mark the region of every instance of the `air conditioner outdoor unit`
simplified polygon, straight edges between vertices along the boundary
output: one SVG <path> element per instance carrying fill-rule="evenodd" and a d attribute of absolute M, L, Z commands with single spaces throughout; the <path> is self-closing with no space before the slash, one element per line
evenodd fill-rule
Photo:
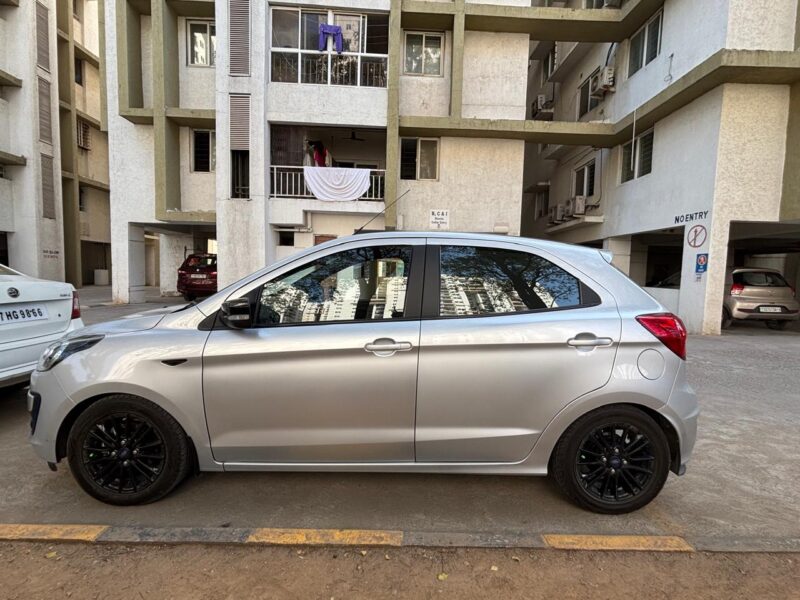
<path fill-rule="evenodd" d="M 600 74 L 600 87 L 605 89 L 607 91 L 612 91 L 614 87 L 615 83 L 615 71 L 614 67 L 610 66 L 606 66 L 601 69 Z"/>
<path fill-rule="evenodd" d="M 574 198 L 568 198 L 565 205 L 565 217 L 572 217 L 574 214 L 574 206 L 575 208 Z"/>
<path fill-rule="evenodd" d="M 620 8 L 622 3 L 622 0 L 604 0 L 603 8 Z"/>
<path fill-rule="evenodd" d="M 536 104 L 538 111 L 552 110 L 552 101 L 544 94 L 539 94 L 537 97 L 537 102 Z"/>
<path fill-rule="evenodd" d="M 613 91 L 615 80 L 615 72 L 613 67 L 608 66 L 603 68 L 590 79 L 590 94 L 592 98 L 601 99 L 609 92 Z"/>
<path fill-rule="evenodd" d="M 586 196 L 577 196 L 572 199 L 573 203 L 573 215 L 584 215 L 586 211 L 587 201 Z"/>
<path fill-rule="evenodd" d="M 566 207 L 564 202 L 557 204 L 556 209 L 556 215 L 555 222 L 559 223 L 565 221 L 565 211 Z"/>
<path fill-rule="evenodd" d="M 548 220 L 550 224 L 555 224 L 556 222 L 556 215 L 557 207 L 555 206 L 551 206 L 548 210 Z"/>

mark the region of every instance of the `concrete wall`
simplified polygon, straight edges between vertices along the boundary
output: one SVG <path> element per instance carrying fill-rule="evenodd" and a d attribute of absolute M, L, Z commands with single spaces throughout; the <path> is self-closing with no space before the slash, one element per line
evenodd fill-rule
<path fill-rule="evenodd" d="M 267 120 L 271 122 L 286 123 L 303 123 L 323 125 L 365 126 L 382 127 L 386 126 L 387 90 L 383 88 L 317 85 L 271 82 L 266 86 L 267 96 Z"/>
<path fill-rule="evenodd" d="M 399 181 L 398 194 L 409 193 L 398 201 L 398 229 L 411 230 L 428 230 L 430 209 L 450 209 L 450 229 L 456 231 L 493 232 L 496 227 L 505 228 L 512 235 L 518 235 L 520 228 L 520 202 L 522 195 L 522 172 L 524 164 L 524 142 L 514 140 L 454 138 L 446 137 L 440 139 L 439 150 L 439 181 Z"/>
<path fill-rule="evenodd" d="M 78 168 L 78 172 L 80 176 L 104 183 L 109 183 L 109 170 L 108 139 L 107 134 L 92 126 L 90 131 L 91 145 L 91 150 L 77 148 Z"/>
<path fill-rule="evenodd" d="M 192 129 L 187 127 L 180 127 L 180 168 L 181 206 L 184 211 L 215 211 L 216 172 L 195 172 L 191 170 L 192 150 Z"/>
<path fill-rule="evenodd" d="M 109 194 L 105 192 L 92 188 L 85 188 L 84 195 L 86 211 L 80 211 L 81 231 L 81 240 L 94 242 L 111 243 L 110 212 Z"/>
<path fill-rule="evenodd" d="M 194 240 L 192 235 L 168 234 L 161 234 L 158 245 L 159 251 L 159 283 L 162 296 L 177 295 L 177 272 L 186 257 L 194 251 Z"/>
<path fill-rule="evenodd" d="M 76 109 L 86 113 L 96 119 L 100 120 L 101 116 L 101 80 L 99 70 L 93 65 L 83 60 L 84 78 L 83 86 L 73 82 L 75 105 Z"/>
<path fill-rule="evenodd" d="M 150 15 L 140 15 L 141 23 L 140 27 L 141 39 L 141 70 L 143 101 L 144 108 L 152 108 L 153 104 L 152 87 L 152 25 Z M 107 11 L 106 18 L 107 28 L 109 25 L 109 14 Z M 116 35 L 115 29 L 108 33 Z M 112 105 L 109 100 L 109 106 L 114 106 Z"/>
<path fill-rule="evenodd" d="M 187 18 L 178 17 L 178 38 L 179 60 L 178 64 L 180 107 L 187 108 L 215 109 L 215 68 L 206 66 L 190 66 L 187 53 L 188 47 Z"/>

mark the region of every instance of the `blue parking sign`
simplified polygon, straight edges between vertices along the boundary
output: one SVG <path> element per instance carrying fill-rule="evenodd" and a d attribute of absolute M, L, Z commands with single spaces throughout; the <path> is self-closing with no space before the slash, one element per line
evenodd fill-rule
<path fill-rule="evenodd" d="M 706 273 L 708 265 L 708 256 L 710 256 L 706 253 L 704 254 L 698 254 L 696 261 L 696 273 L 699 274 Z"/>

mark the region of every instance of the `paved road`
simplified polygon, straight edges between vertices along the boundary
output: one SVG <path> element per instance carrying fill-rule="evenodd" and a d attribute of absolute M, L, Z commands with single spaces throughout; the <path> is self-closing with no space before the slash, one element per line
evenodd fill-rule
<path fill-rule="evenodd" d="M 0 523 L 93 523 L 148 526 L 263 527 L 395 529 L 432 532 L 654 534 L 681 535 L 708 548 L 728 548 L 741 544 L 749 549 L 800 549 L 800 463 L 797 459 L 797 433 L 800 429 L 800 395 L 798 389 L 800 334 L 771 332 L 760 326 L 739 326 L 720 338 L 693 337 L 690 341 L 690 379 L 700 396 L 703 407 L 697 449 L 686 477 L 671 476 L 659 498 L 645 509 L 624 517 L 604 517 L 585 512 L 566 502 L 547 479 L 515 477 L 288 473 L 262 474 L 206 474 L 189 480 L 164 501 L 143 507 L 115 508 L 99 503 L 80 492 L 64 465 L 54 474 L 34 456 L 26 441 L 28 420 L 22 392 L 0 397 Z M 86 321 L 93 321 L 93 311 L 109 308 L 85 310 Z"/>

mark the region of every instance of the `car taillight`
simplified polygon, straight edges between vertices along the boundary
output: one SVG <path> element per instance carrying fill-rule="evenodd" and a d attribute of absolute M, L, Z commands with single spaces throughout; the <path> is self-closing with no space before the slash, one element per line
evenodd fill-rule
<path fill-rule="evenodd" d="M 210 275 L 213 276 L 217 276 L 217 271 L 214 271 L 210 272 Z"/>
<path fill-rule="evenodd" d="M 185 275 L 187 271 L 179 269 L 178 272 L 179 275 Z"/>
<path fill-rule="evenodd" d="M 744 289 L 744 284 L 734 283 L 731 288 L 730 290 L 730 294 L 733 295 L 741 295 Z"/>
<path fill-rule="evenodd" d="M 681 319 L 675 315 L 670 313 L 662 313 L 658 314 L 642 315 L 636 317 L 637 321 L 667 347 L 682 359 L 686 360 L 686 349 L 687 331 Z"/>
<path fill-rule="evenodd" d="M 77 319 L 81 317 L 81 313 L 78 293 L 74 290 L 72 293 L 72 306 L 71 319 Z"/>

